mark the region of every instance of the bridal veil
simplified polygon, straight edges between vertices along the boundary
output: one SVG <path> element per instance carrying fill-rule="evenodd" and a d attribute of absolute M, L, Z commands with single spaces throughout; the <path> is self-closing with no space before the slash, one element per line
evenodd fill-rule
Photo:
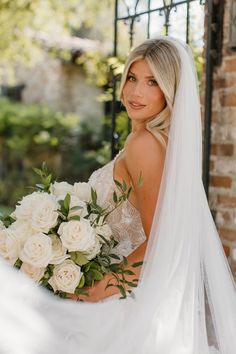
<path fill-rule="evenodd" d="M 1 315 L 0 322 L 1 332 L 0 353 L 24 354 L 137 354 L 236 354 L 236 292 L 234 280 L 225 256 L 208 204 L 202 182 L 202 134 L 198 88 L 193 59 L 190 49 L 185 43 L 173 38 L 160 36 L 162 40 L 170 41 L 176 46 L 181 60 L 181 73 L 174 104 L 165 161 L 160 190 L 138 287 L 134 291 L 134 295 L 124 300 L 112 300 L 101 303 L 84 303 L 58 299 L 35 285 L 23 275 L 2 263 L 0 270 L 1 291 L 0 296 Z"/>

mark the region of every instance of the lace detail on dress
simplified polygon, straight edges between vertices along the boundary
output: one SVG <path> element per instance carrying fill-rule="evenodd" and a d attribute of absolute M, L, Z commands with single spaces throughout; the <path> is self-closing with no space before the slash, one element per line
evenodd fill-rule
<path fill-rule="evenodd" d="M 128 256 L 146 240 L 146 236 L 142 224 L 139 211 L 126 199 L 121 205 L 108 216 L 107 221 L 113 232 L 114 236 L 119 242 L 115 253 L 125 256 Z M 96 188 L 98 204 L 105 207 L 114 205 L 113 198 L 113 190 L 119 191 L 113 179 L 113 174 L 114 162 L 122 151 L 122 149 L 112 161 L 111 161 L 104 166 L 94 171 L 88 181 L 95 190 Z"/>

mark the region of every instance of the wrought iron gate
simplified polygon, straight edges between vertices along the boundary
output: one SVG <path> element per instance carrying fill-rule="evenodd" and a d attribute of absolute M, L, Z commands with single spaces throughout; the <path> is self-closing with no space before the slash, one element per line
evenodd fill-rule
<path fill-rule="evenodd" d="M 114 13 L 114 46 L 113 55 L 117 58 L 119 49 L 119 32 L 118 27 L 121 22 L 126 25 L 129 38 L 128 50 L 133 47 L 135 38 L 136 31 L 135 27 L 137 23 L 143 21 L 143 26 L 145 26 L 146 38 L 152 37 L 152 31 L 156 29 L 159 24 L 159 33 L 169 35 L 173 26 L 172 16 L 180 11 L 182 22 L 181 26 L 182 32 L 182 38 L 191 45 L 191 24 L 192 18 L 191 11 L 193 6 L 195 11 L 205 11 L 205 17 L 207 33 L 206 34 L 205 57 L 206 64 L 205 83 L 204 123 L 204 129 L 203 170 L 203 182 L 208 196 L 209 176 L 209 158 L 210 152 L 211 112 L 212 86 L 213 67 L 220 64 L 221 58 L 222 28 L 224 0 L 135 0 L 115 0 Z M 116 131 L 117 100 L 116 95 L 116 90 L 117 82 L 114 74 L 113 79 L 112 121 L 111 144 L 111 159 L 116 153 L 116 141 L 118 138 Z M 201 43 L 203 43 L 204 25 L 203 22 Z M 170 35 L 176 36 L 176 33 Z M 185 33 L 183 34 L 183 27 Z"/>

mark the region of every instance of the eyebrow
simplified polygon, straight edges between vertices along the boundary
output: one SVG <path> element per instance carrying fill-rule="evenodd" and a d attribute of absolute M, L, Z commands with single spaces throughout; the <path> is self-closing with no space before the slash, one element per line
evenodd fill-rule
<path fill-rule="evenodd" d="M 155 78 L 152 74 L 151 76 L 147 76 L 144 78 L 150 79 L 151 78 Z M 128 74 L 131 74 L 135 76 L 137 75 L 131 71 L 129 71 Z"/>

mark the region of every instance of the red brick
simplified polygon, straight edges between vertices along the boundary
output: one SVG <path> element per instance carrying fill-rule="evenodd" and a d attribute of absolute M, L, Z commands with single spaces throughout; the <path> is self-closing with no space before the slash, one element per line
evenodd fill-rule
<path fill-rule="evenodd" d="M 236 196 L 230 196 L 218 195 L 217 198 L 217 203 L 222 206 L 227 207 L 233 208 L 236 207 Z"/>
<path fill-rule="evenodd" d="M 211 176 L 210 179 L 210 183 L 212 186 L 219 187 L 230 188 L 232 184 L 232 179 L 230 177 L 226 176 Z"/>
<path fill-rule="evenodd" d="M 213 171 L 215 166 L 215 161 L 211 160 L 210 161 L 210 171 Z"/>
<path fill-rule="evenodd" d="M 218 229 L 218 231 L 220 235 L 220 237 L 226 240 L 231 241 L 235 241 L 236 239 L 236 230 L 231 229 L 227 229 L 222 228 Z"/>
<path fill-rule="evenodd" d="M 234 153 L 234 145 L 232 144 L 212 144 L 211 147 L 211 153 L 212 155 L 225 156 L 232 156 Z"/>
<path fill-rule="evenodd" d="M 211 117 L 212 122 L 219 122 L 219 112 L 215 111 L 213 111 Z"/>
<path fill-rule="evenodd" d="M 232 218 L 229 212 L 227 211 L 220 211 L 221 216 L 223 219 L 225 223 L 226 223 L 232 220 Z"/>
<path fill-rule="evenodd" d="M 225 58 L 224 65 L 224 71 L 233 72 L 235 72 L 236 70 L 236 58 L 234 55 L 233 57 L 226 59 Z"/>
<path fill-rule="evenodd" d="M 236 76 L 229 76 L 231 77 L 226 77 L 224 80 L 224 87 L 227 87 L 228 88 L 236 85 Z M 235 68 L 235 72 L 236 74 L 236 70 Z"/>
<path fill-rule="evenodd" d="M 232 107 L 236 106 L 236 94 L 235 92 L 229 93 L 227 93 L 223 92 L 220 97 L 220 101 L 222 106 L 225 106 Z"/>
<path fill-rule="evenodd" d="M 219 88 L 223 88 L 225 87 L 225 83 L 224 78 L 216 78 L 218 79 L 214 79 L 213 84 L 213 88 L 214 90 Z"/>

